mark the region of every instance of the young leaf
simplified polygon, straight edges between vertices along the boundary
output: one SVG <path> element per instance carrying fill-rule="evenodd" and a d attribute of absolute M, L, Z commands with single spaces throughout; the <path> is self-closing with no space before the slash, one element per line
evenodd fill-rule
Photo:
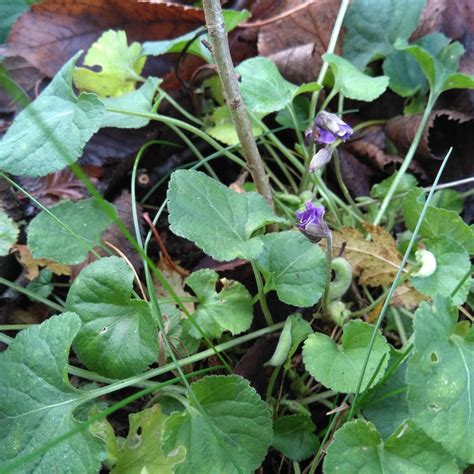
<path fill-rule="evenodd" d="M 464 198 L 461 193 L 452 189 L 442 189 L 434 193 L 430 204 L 435 207 L 452 211 L 458 214 L 462 214 L 464 207 Z"/>
<path fill-rule="evenodd" d="M 53 272 L 47 268 L 43 268 L 39 273 L 38 277 L 34 279 L 34 280 L 27 284 L 27 289 L 44 298 L 47 298 L 51 294 L 54 289 L 53 283 L 51 282 L 52 278 Z"/>
<path fill-rule="evenodd" d="M 398 40 L 395 45 L 398 50 L 405 51 L 415 59 L 423 72 L 431 88 L 435 95 L 451 89 L 465 88 L 474 89 L 474 77 L 456 72 L 459 66 L 459 61 L 464 52 L 464 48 L 460 43 L 456 42 L 447 45 L 435 56 L 421 46 L 414 44 L 409 44 L 405 41 Z"/>
<path fill-rule="evenodd" d="M 212 54 L 204 44 L 207 40 L 209 44 L 209 38 L 207 34 L 200 35 L 202 28 L 199 28 L 176 38 L 170 40 L 154 41 L 148 41 L 143 43 L 143 54 L 156 56 L 168 53 L 180 53 L 186 50 L 186 54 L 191 54 L 199 57 L 210 63 L 214 63 Z M 224 21 L 227 33 L 231 31 L 240 23 L 246 20 L 250 17 L 250 13 L 246 10 L 239 11 L 231 10 L 223 10 Z"/>
<path fill-rule="evenodd" d="M 212 338 L 219 338 L 224 331 L 229 331 L 234 335 L 244 332 L 251 326 L 253 315 L 253 308 L 251 295 L 241 283 L 227 280 L 223 281 L 223 287 L 218 294 L 215 288 L 219 277 L 217 273 L 210 269 L 204 269 L 193 273 L 186 280 L 187 285 L 194 291 L 199 301 L 198 307 L 193 316 L 205 335 Z M 192 337 L 199 338 L 202 336 L 194 326 L 190 326 L 189 333 Z"/>
<path fill-rule="evenodd" d="M 415 313 L 415 330 L 414 353 L 408 363 L 407 381 L 408 385 L 407 397 L 414 421 L 432 438 L 443 445 L 446 450 L 467 464 L 474 464 L 474 439 L 472 435 L 474 396 L 473 382 L 474 378 L 474 340 L 455 333 L 457 318 L 457 309 L 449 298 L 436 297 L 431 304 L 423 303 Z"/>
<path fill-rule="evenodd" d="M 363 414 L 368 420 L 374 424 L 384 439 L 388 438 L 404 420 L 410 418 L 410 414 L 408 404 L 406 397 L 407 386 L 406 381 L 406 370 L 407 366 L 404 361 L 390 376 L 382 385 L 375 386 L 367 395 L 363 408 Z M 400 353 L 392 349 L 391 355 L 386 374 L 400 358 Z"/>
<path fill-rule="evenodd" d="M 150 473 L 173 474 L 175 466 L 185 461 L 186 451 L 184 447 L 180 446 L 172 453 L 165 455 L 160 446 L 161 432 L 162 427 L 167 417 L 163 414 L 159 405 L 156 404 L 151 407 L 140 412 L 129 415 L 129 434 L 121 447 L 117 451 L 117 462 L 110 474 L 137 474 Z"/>
<path fill-rule="evenodd" d="M 314 432 L 316 427 L 309 417 L 304 415 L 292 415 L 281 417 L 275 421 L 273 427 L 274 433 L 272 446 L 283 454 L 284 456 L 293 461 L 300 462 L 315 454 L 320 442 Z"/>
<path fill-rule="evenodd" d="M 347 60 L 334 54 L 327 53 L 322 56 L 329 65 L 334 75 L 335 81 L 333 90 L 341 93 L 346 97 L 350 99 L 365 101 L 372 101 L 379 97 L 387 88 L 389 80 L 387 76 L 371 77 L 361 72 Z"/>
<path fill-rule="evenodd" d="M 64 168 L 79 158 L 85 145 L 95 132 L 99 129 L 105 109 L 98 97 L 92 94 L 83 93 L 76 97 L 72 89 L 72 71 L 80 52 L 64 65 L 41 95 L 17 116 L 0 143 L 0 169 L 5 172 L 21 176 L 43 176 Z"/>
<path fill-rule="evenodd" d="M 226 105 L 215 108 L 212 112 L 206 119 L 207 124 L 204 129 L 206 132 L 214 138 L 227 145 L 235 145 L 240 143 L 232 120 L 228 106 Z M 264 132 L 255 122 L 252 116 L 250 119 L 252 126 L 252 133 L 255 138 Z M 259 114 L 260 118 L 263 114 Z"/>
<path fill-rule="evenodd" d="M 327 262 L 324 253 L 319 246 L 312 243 L 298 231 L 287 231 L 278 233 L 268 234 L 263 237 L 264 249 L 258 258 L 258 264 L 266 279 L 266 288 L 276 290 L 280 300 L 288 304 L 303 307 L 309 307 L 318 302 L 324 291 L 325 286 Z"/>
<path fill-rule="evenodd" d="M 133 112 L 144 113 L 152 113 L 152 106 L 154 97 L 161 80 L 150 76 L 139 89 L 124 94 L 119 97 L 111 97 L 103 100 L 105 106 L 123 109 Z M 101 123 L 101 128 L 105 127 L 126 128 L 140 128 L 145 126 L 149 123 L 150 119 L 106 111 Z"/>
<path fill-rule="evenodd" d="M 395 178 L 397 173 L 394 174 L 378 183 L 373 186 L 370 193 L 371 197 L 382 200 L 387 194 Z M 402 177 L 394 194 L 399 194 L 406 193 L 417 185 L 418 181 L 413 175 L 406 173 Z M 391 200 L 386 212 L 392 214 L 400 210 L 404 197 L 395 197 Z"/>
<path fill-rule="evenodd" d="M 194 399 L 190 398 L 189 405 L 184 412 L 175 412 L 165 420 L 162 432 L 162 448 L 167 454 L 183 444 L 187 451 L 185 463 L 177 466 L 174 471 L 178 474 L 209 472 L 232 474 L 240 472 L 253 472 L 261 464 L 272 441 L 272 422 L 270 410 L 246 380 L 236 375 L 206 377 L 190 386 L 204 413 L 197 409 Z"/>
<path fill-rule="evenodd" d="M 342 346 L 338 346 L 327 335 L 320 333 L 314 333 L 306 339 L 303 350 L 303 358 L 306 369 L 315 379 L 327 387 L 340 392 L 351 393 L 356 391 L 374 328 L 373 326 L 359 320 L 353 320 L 344 326 L 344 332 L 342 338 Z M 367 390 L 369 382 L 378 368 L 379 370 L 373 381 L 371 386 L 374 386 L 383 375 L 388 363 L 390 347 L 381 333 L 377 332 L 375 343 L 370 356 L 361 387 L 361 391 Z"/>
<path fill-rule="evenodd" d="M 257 257 L 263 249 L 263 244 L 260 237 L 251 237 L 255 231 L 270 223 L 281 221 L 271 210 L 263 198 L 258 193 L 237 193 L 224 185 L 201 172 L 190 170 L 178 170 L 172 174 L 168 190 L 168 204 L 170 228 L 175 234 L 193 241 L 207 254 L 220 261 L 228 261 L 238 258 L 252 259 Z"/>
<path fill-rule="evenodd" d="M 7 350 L 0 354 L 0 372 L 2 376 L 0 387 L 0 459 L 2 470 L 7 468 L 9 462 L 25 456 L 44 445 L 53 438 L 64 434 L 78 427 L 80 423 L 72 416 L 76 407 L 88 399 L 87 392 L 83 392 L 72 386 L 67 377 L 68 356 L 71 343 L 80 328 L 80 319 L 75 313 L 66 313 L 52 317 L 40 325 L 27 329 L 18 334 Z M 88 430 L 84 430 L 63 441 L 22 466 L 21 472 L 56 472 L 59 464 L 69 467 L 71 473 L 99 472 L 103 448 L 101 442 L 90 434 Z"/>
<path fill-rule="evenodd" d="M 70 201 L 64 201 L 50 208 L 49 212 L 54 215 L 56 219 L 51 217 L 47 212 L 43 211 L 32 220 L 28 228 L 28 245 L 34 258 L 46 258 L 64 264 L 76 264 L 81 262 L 86 258 L 89 251 L 100 242 L 100 237 L 104 231 L 113 221 L 104 211 L 95 197 L 74 202 Z M 109 208 L 115 210 L 111 204 L 106 203 Z M 58 223 L 57 218 L 64 226 Z"/>
<path fill-rule="evenodd" d="M 390 88 L 398 94 L 404 97 L 408 97 L 414 95 L 417 91 L 424 95 L 428 89 L 428 82 L 423 72 L 414 57 L 406 51 L 393 51 L 386 59 L 383 64 L 383 71 L 390 79 Z M 424 36 L 414 43 L 425 50 L 435 58 L 443 48 L 449 44 L 449 39 L 439 32 Z"/>
<path fill-rule="evenodd" d="M 355 420 L 347 423 L 337 431 L 333 441 L 327 451 L 323 469 L 326 474 L 344 472 L 344 474 L 356 474 L 405 473 L 430 474 L 434 473 L 453 474 L 458 473 L 459 469 L 456 464 L 454 458 L 444 451 L 441 446 L 430 438 L 410 420 L 405 421 L 392 436 L 384 442 L 372 424 L 361 420 Z"/>
<path fill-rule="evenodd" d="M 10 249 L 12 245 L 16 243 L 19 233 L 19 229 L 15 222 L 4 212 L 0 210 L 0 256 L 4 256 L 8 254 Z"/>
<path fill-rule="evenodd" d="M 136 81 L 143 81 L 141 74 L 147 57 L 142 54 L 142 48 L 140 44 L 135 42 L 128 46 L 127 39 L 125 31 L 118 31 L 108 30 L 102 34 L 98 40 L 89 48 L 84 60 L 84 66 L 94 67 L 98 66 L 102 69 L 98 72 L 82 67 L 76 67 L 73 74 L 74 84 L 78 89 L 96 93 L 101 96 L 120 96 L 128 92 L 135 91 Z"/>
<path fill-rule="evenodd" d="M 438 238 L 423 241 L 427 250 L 433 254 L 436 260 L 436 270 L 430 276 L 411 276 L 411 283 L 416 289 L 422 293 L 433 297 L 437 295 L 449 297 L 469 271 L 471 266 L 468 252 L 460 245 L 447 236 L 441 236 Z M 468 277 L 464 284 L 462 285 L 453 297 L 453 302 L 458 305 L 465 303 L 471 284 L 471 279 Z"/>
<path fill-rule="evenodd" d="M 74 281 L 69 291 L 66 302 L 66 308 L 78 314 L 83 324 L 74 342 L 74 349 L 81 360 L 89 369 L 108 377 L 120 379 L 140 373 L 158 357 L 157 332 L 147 302 L 130 298 L 133 287 L 134 274 L 128 265 L 119 257 L 107 257 L 94 262 L 84 269 Z"/>
<path fill-rule="evenodd" d="M 474 232 L 473 228 L 468 226 L 459 215 L 451 211 L 436 208 L 430 205 L 428 208 L 419 232 L 421 237 L 436 238 L 445 235 L 465 247 L 470 254 L 474 253 Z M 406 197 L 403 204 L 403 212 L 405 223 L 408 229 L 413 231 L 415 227 L 422 210 L 425 199 L 423 190 L 419 188 L 410 191 Z"/>
<path fill-rule="evenodd" d="M 425 0 L 354 0 L 348 9 L 344 24 L 347 29 L 343 45 L 344 57 L 361 70 L 370 62 L 375 59 L 387 56 L 394 50 L 393 45 L 398 38 L 408 39 L 417 26 L 419 18 L 425 4 Z"/>
<path fill-rule="evenodd" d="M 292 101 L 298 87 L 284 79 L 277 67 L 270 59 L 262 57 L 256 57 L 243 61 L 236 69 L 237 73 L 241 76 L 240 86 L 242 95 L 245 103 L 251 112 L 263 114 L 267 114 L 281 110 L 288 106 Z"/>

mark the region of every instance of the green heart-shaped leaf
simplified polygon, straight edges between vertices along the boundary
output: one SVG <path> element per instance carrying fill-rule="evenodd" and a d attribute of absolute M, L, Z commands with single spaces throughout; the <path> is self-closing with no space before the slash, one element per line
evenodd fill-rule
<path fill-rule="evenodd" d="M 128 265 L 119 257 L 108 257 L 94 262 L 84 269 L 74 281 L 69 291 L 66 303 L 68 310 L 76 312 L 80 317 L 83 324 L 74 342 L 74 350 L 88 368 L 103 375 L 113 378 L 123 378 L 140 373 L 158 357 L 157 332 L 147 302 L 130 298 L 133 287 L 134 274 Z"/>
<path fill-rule="evenodd" d="M 303 352 L 303 358 L 306 369 L 314 378 L 327 387 L 340 392 L 351 393 L 356 391 L 358 383 L 367 354 L 370 340 L 374 331 L 374 327 L 364 322 L 358 320 L 354 320 L 345 325 L 342 340 L 342 346 L 337 346 L 331 338 L 321 333 L 312 334 L 305 341 Z M 378 368 L 380 369 L 372 382 L 372 387 L 383 375 L 388 363 L 389 346 L 381 333 L 377 332 L 374 345 L 369 358 L 361 387 L 361 391 L 367 390 L 369 382 Z"/>

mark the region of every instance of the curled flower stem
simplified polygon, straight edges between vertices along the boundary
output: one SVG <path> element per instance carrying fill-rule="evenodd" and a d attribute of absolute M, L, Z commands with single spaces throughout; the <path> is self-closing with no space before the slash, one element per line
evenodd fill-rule
<path fill-rule="evenodd" d="M 248 114 L 240 93 L 240 89 L 230 53 L 221 5 L 219 0 L 203 0 L 203 8 L 212 49 L 212 53 L 215 60 L 217 69 L 222 85 L 227 104 L 250 172 L 255 183 L 258 192 L 265 198 L 269 205 L 273 208 L 272 190 L 252 132 L 252 128 Z"/>

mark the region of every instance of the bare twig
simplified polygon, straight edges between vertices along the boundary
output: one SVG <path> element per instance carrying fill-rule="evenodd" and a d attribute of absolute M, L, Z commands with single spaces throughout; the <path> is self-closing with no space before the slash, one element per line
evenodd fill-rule
<path fill-rule="evenodd" d="M 258 192 L 262 195 L 273 209 L 273 199 L 268 177 L 265 172 L 264 165 L 252 133 L 252 128 L 248 114 L 242 99 L 239 86 L 230 53 L 221 6 L 219 0 L 203 0 L 203 7 L 213 54 L 221 81 L 223 89 L 235 129 L 251 174 Z"/>

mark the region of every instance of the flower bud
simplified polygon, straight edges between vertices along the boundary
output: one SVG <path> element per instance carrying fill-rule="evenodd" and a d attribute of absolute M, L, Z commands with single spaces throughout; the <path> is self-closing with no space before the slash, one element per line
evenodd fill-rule
<path fill-rule="evenodd" d="M 342 120 L 335 114 L 326 111 L 322 111 L 317 115 L 315 123 L 316 126 L 327 130 L 337 136 L 341 141 L 345 141 L 350 138 L 353 133 L 352 128 Z"/>
<path fill-rule="evenodd" d="M 320 169 L 330 162 L 332 155 L 333 151 L 333 147 L 326 146 L 328 147 L 321 148 L 313 157 L 310 163 L 309 168 L 310 174 Z"/>
<path fill-rule="evenodd" d="M 331 233 L 323 218 L 325 211 L 324 206 L 315 206 L 310 200 L 305 203 L 306 209 L 303 211 L 296 211 L 297 226 L 310 241 L 317 242 L 322 238 L 326 238 Z"/>

